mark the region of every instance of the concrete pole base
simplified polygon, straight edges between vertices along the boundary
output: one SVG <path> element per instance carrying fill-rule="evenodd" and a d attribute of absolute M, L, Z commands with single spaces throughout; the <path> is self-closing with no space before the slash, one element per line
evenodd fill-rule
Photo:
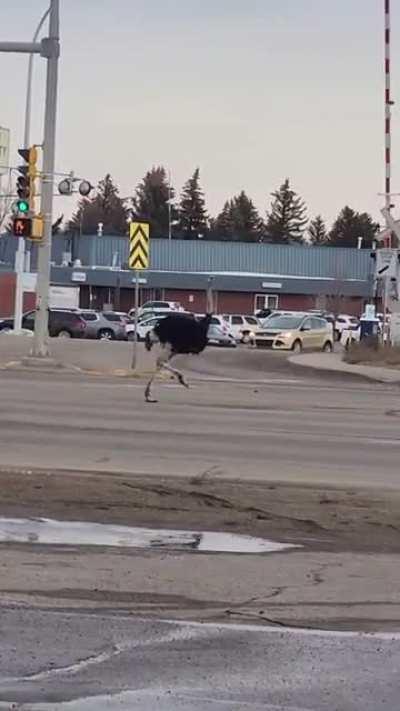
<path fill-rule="evenodd" d="M 62 368 L 62 364 L 54 358 L 49 356 L 41 357 L 30 355 L 21 359 L 22 366 L 40 369 L 57 368 Z"/>

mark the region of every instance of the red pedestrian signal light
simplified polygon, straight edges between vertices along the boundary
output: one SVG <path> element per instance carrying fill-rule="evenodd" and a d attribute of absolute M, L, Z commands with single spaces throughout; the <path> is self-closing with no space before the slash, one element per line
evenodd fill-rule
<path fill-rule="evenodd" d="M 32 219 L 23 217 L 21 218 L 18 217 L 13 219 L 13 231 L 14 235 L 18 237 L 29 238 L 31 237 L 32 227 Z"/>

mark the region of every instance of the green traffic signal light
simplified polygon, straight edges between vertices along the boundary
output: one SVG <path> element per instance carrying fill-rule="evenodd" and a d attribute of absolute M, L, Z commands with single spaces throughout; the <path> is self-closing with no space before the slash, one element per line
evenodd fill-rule
<path fill-rule="evenodd" d="M 29 203 L 25 200 L 18 200 L 17 203 L 17 208 L 20 213 L 28 213 L 29 211 Z"/>

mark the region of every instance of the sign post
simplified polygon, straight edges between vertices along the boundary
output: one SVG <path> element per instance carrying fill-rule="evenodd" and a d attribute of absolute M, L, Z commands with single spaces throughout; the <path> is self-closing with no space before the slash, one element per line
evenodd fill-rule
<path fill-rule="evenodd" d="M 139 299 L 140 271 L 148 269 L 149 265 L 150 235 L 150 225 L 146 222 L 130 222 L 130 228 L 129 251 L 129 261 L 128 259 L 129 268 L 135 271 L 135 324 L 132 362 L 131 366 L 132 370 L 136 370 L 137 366 L 138 340 L 138 321 Z"/>

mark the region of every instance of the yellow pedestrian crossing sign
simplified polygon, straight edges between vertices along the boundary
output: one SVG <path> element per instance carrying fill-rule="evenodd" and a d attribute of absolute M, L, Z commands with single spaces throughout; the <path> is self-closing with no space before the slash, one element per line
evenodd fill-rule
<path fill-rule="evenodd" d="M 150 235 L 150 225 L 146 222 L 131 222 L 130 227 L 129 256 L 128 264 L 130 269 L 137 270 L 144 270 L 149 268 Z"/>

